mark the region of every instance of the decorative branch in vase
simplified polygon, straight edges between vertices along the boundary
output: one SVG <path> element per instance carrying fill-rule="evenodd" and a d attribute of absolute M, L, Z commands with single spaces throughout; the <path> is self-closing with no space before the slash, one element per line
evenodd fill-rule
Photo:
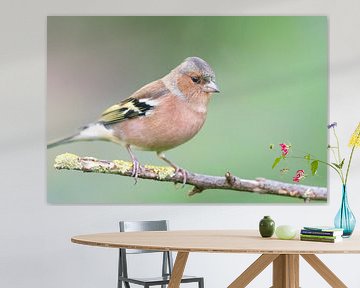
<path fill-rule="evenodd" d="M 347 186 L 350 168 L 354 153 L 356 147 L 360 147 L 360 121 L 358 124 L 350 139 L 349 144 L 351 151 L 348 160 L 342 157 L 339 143 L 339 139 L 336 132 L 337 123 L 335 122 L 328 125 L 328 129 L 332 130 L 335 140 L 335 145 L 328 144 L 328 148 L 331 152 L 335 162 L 327 162 L 329 161 L 319 159 L 315 156 L 309 153 L 305 153 L 305 155 L 295 155 L 293 152 L 293 147 L 291 144 L 283 143 L 279 143 L 281 155 L 274 160 L 272 167 L 273 169 L 281 163 L 284 163 L 288 158 L 305 160 L 308 164 L 308 169 L 312 176 L 316 175 L 320 164 L 326 165 L 334 170 L 340 178 L 342 185 L 342 199 L 340 208 L 335 218 L 334 223 L 335 227 L 344 229 L 343 237 L 350 237 L 355 227 L 356 220 L 348 204 L 347 191 Z M 293 177 L 293 182 L 299 182 L 308 176 L 305 169 L 298 169 Z M 283 175 L 289 172 L 289 168 L 285 167 L 280 170 Z M 274 145 L 270 145 L 270 149 L 274 149 Z"/>

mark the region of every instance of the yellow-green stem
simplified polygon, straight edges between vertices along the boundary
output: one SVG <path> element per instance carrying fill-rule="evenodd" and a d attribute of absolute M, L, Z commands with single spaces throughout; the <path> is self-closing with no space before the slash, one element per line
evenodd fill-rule
<path fill-rule="evenodd" d="M 348 178 L 349 170 L 351 163 L 354 151 L 356 146 L 354 145 L 351 151 L 351 152 L 347 168 L 345 179 L 344 185 L 348 184 L 347 183 Z"/>
<path fill-rule="evenodd" d="M 360 137 L 360 132 L 359 132 L 356 137 L 355 142 L 351 151 L 351 152 L 347 168 L 345 180 L 344 184 L 346 185 L 347 183 L 349 171 L 353 155 L 356 145 L 357 142 Z"/>
<path fill-rule="evenodd" d="M 336 133 L 335 126 L 333 126 L 333 132 L 336 139 L 337 144 L 337 148 L 336 146 L 338 153 L 338 159 L 337 164 L 340 165 L 342 161 L 342 160 L 340 152 L 340 148 L 339 141 L 338 137 Z M 341 178 L 343 184 L 345 184 L 346 180 L 344 183 L 344 177 L 343 173 L 342 168 L 338 168 L 340 169 L 338 170 Z"/>

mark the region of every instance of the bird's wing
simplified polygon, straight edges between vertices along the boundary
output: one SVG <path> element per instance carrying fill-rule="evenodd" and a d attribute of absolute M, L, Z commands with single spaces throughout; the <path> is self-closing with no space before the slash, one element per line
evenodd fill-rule
<path fill-rule="evenodd" d="M 138 99 L 130 97 L 126 99 L 118 104 L 113 105 L 103 112 L 99 120 L 99 121 L 105 125 L 115 124 L 115 123 L 134 118 L 147 115 L 145 114 L 154 108 L 150 105 Z"/>
<path fill-rule="evenodd" d="M 125 99 L 119 103 L 112 106 L 105 110 L 100 117 L 99 122 L 105 125 L 109 125 L 117 123 L 122 121 L 139 117 L 149 115 L 152 111 L 158 104 L 160 98 L 170 93 L 161 80 L 158 80 L 147 85 L 142 88 L 129 97 Z"/>

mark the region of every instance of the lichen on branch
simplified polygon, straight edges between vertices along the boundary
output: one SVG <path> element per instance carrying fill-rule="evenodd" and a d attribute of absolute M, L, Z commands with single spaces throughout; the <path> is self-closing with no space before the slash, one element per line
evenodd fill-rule
<path fill-rule="evenodd" d="M 258 178 L 254 180 L 241 179 L 228 172 L 223 176 L 213 176 L 194 173 L 188 171 L 186 184 L 193 186 L 192 190 L 189 193 L 189 197 L 210 189 L 227 190 L 232 190 L 242 192 L 250 192 L 262 194 L 269 194 L 301 198 L 307 202 L 310 200 L 327 200 L 327 188 L 323 187 L 310 186 L 286 183 L 278 181 L 262 178 Z M 131 176 L 132 172 L 132 163 L 127 161 L 117 160 L 101 160 L 91 157 L 81 157 L 68 153 L 56 156 L 54 167 L 58 169 L 76 170 L 86 172 L 112 174 L 126 176 Z M 182 183 L 182 174 L 175 174 L 175 170 L 171 167 L 144 165 L 139 172 L 138 178 L 177 183 Z"/>

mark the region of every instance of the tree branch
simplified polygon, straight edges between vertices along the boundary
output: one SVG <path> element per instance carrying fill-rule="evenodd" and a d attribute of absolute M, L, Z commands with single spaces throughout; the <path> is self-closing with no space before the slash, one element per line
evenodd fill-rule
<path fill-rule="evenodd" d="M 307 202 L 311 200 L 327 200 L 327 189 L 324 187 L 320 187 L 292 184 L 261 178 L 254 180 L 241 179 L 227 172 L 224 177 L 205 175 L 189 172 L 188 171 L 187 184 L 194 186 L 189 193 L 189 197 L 209 189 L 217 189 L 253 192 L 263 194 L 270 194 L 301 198 Z M 58 169 L 76 170 L 86 172 L 113 174 L 125 176 L 131 176 L 132 170 L 132 163 L 127 161 L 117 160 L 110 161 L 104 160 L 100 160 L 90 157 L 80 157 L 73 154 L 66 153 L 56 156 L 54 167 Z M 139 173 L 138 178 L 177 183 L 182 183 L 182 175 L 176 174 L 172 167 L 155 166 L 145 165 Z"/>

